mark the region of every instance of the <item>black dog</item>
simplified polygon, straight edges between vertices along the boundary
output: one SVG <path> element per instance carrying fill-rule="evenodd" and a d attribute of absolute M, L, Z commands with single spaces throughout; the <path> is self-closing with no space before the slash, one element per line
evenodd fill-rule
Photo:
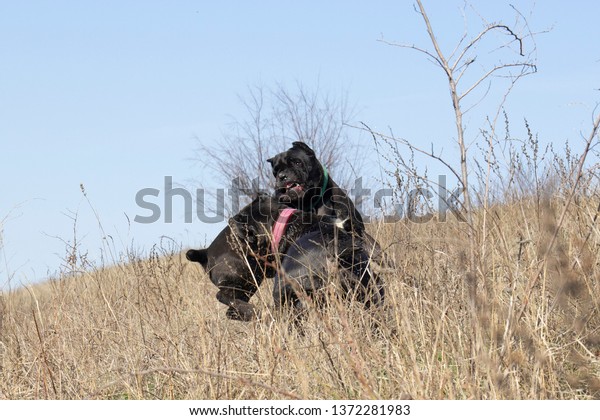
<path fill-rule="evenodd" d="M 271 164 L 276 183 L 275 188 L 275 193 L 280 202 L 306 212 L 315 212 L 320 215 L 328 215 L 333 216 L 347 224 L 348 230 L 362 235 L 364 231 L 364 224 L 361 216 L 348 196 L 330 177 L 326 168 L 320 163 L 312 149 L 303 142 L 295 141 L 290 149 L 266 160 Z"/>
<path fill-rule="evenodd" d="M 333 276 L 332 269 L 337 272 L 340 282 L 338 286 L 344 296 L 353 296 L 367 306 L 383 303 L 384 290 L 379 277 L 373 275 L 369 266 L 369 254 L 361 238 L 339 227 L 337 219 L 327 215 L 323 216 L 310 212 L 303 212 L 284 207 L 277 199 L 263 196 L 256 199 L 232 219 L 238 225 L 235 229 L 242 240 L 256 247 L 255 252 L 261 253 L 266 246 L 270 246 L 273 254 L 280 255 L 281 265 L 275 277 L 273 295 L 276 308 L 288 304 L 298 308 L 303 308 L 301 295 L 314 295 L 328 283 Z"/>
<path fill-rule="evenodd" d="M 275 188 L 275 194 L 279 201 L 291 207 L 307 212 L 315 212 L 320 215 L 329 215 L 337 218 L 345 230 L 361 237 L 364 243 L 364 249 L 370 253 L 372 261 L 379 271 L 385 271 L 394 265 L 386 257 L 378 242 L 371 236 L 365 232 L 364 223 L 362 217 L 347 194 L 335 183 L 324 166 L 320 163 L 312 149 L 303 142 L 295 141 L 290 149 L 266 160 L 271 164 L 276 183 Z"/>
<path fill-rule="evenodd" d="M 231 218 L 228 226 L 224 228 L 206 249 L 191 249 L 187 251 L 186 258 L 191 261 L 200 263 L 209 276 L 211 280 L 219 289 L 216 295 L 218 301 L 228 306 L 226 313 L 229 319 L 248 321 L 256 318 L 257 314 L 253 305 L 248 302 L 256 291 L 265 277 L 273 277 L 275 273 L 266 255 L 268 251 L 263 245 L 252 241 L 256 238 L 251 223 L 241 226 L 239 222 L 233 223 Z"/>

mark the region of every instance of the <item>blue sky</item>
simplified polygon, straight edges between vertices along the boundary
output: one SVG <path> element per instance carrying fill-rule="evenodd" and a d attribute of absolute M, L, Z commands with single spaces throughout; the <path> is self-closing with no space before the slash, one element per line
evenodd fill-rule
<path fill-rule="evenodd" d="M 2 245 L 0 252 L 0 288 L 30 283 L 58 270 L 65 255 L 64 241 L 73 241 L 73 214 L 77 214 L 76 235 L 91 259 L 111 261 L 106 245 L 117 254 L 129 246 L 146 253 L 163 235 L 184 246 L 201 245 L 212 238 L 219 228 L 198 222 L 183 223 L 183 212 L 171 223 L 138 224 L 132 220 L 143 211 L 135 204 L 135 193 L 144 187 L 164 189 L 164 176 L 172 176 L 175 183 L 185 184 L 189 179 L 210 178 L 205 162 L 192 160 L 198 140 L 206 144 L 218 141 L 230 120 L 243 114 L 238 97 L 253 83 L 293 85 L 297 82 L 332 93 L 346 91 L 359 119 L 384 132 L 391 126 L 395 134 L 421 145 L 434 144 L 452 154 L 455 135 L 447 86 L 439 70 L 417 53 L 378 42 L 379 38 L 429 47 L 421 18 L 414 11 L 412 1 L 251 2 L 239 1 L 206 2 L 194 1 L 42 1 L 12 2 L 0 2 L 0 146 Z M 597 46 L 599 3 L 590 1 L 569 2 L 559 1 L 475 1 L 472 7 L 489 21 L 514 21 L 513 4 L 526 14 L 533 32 L 551 30 L 535 37 L 538 73 L 522 80 L 505 104 L 511 118 L 517 125 L 526 117 L 542 140 L 560 145 L 568 138 L 574 146 L 589 129 L 594 107 L 599 101 L 600 51 Z M 463 33 L 462 1 L 425 1 L 431 21 L 444 49 L 450 50 Z M 486 102 L 466 119 L 470 127 L 480 127 L 483 114 L 491 112 Z M 363 170 L 368 175 L 376 173 L 377 158 L 370 154 Z M 466 21 L 471 32 L 480 28 L 477 15 L 469 10 Z M 80 184 L 85 186 L 89 202 L 81 195 Z"/>

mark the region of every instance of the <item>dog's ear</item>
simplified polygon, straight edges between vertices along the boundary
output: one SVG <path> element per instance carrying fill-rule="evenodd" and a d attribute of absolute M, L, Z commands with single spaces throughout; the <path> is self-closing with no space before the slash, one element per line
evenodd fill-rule
<path fill-rule="evenodd" d="M 204 268 L 208 262 L 208 258 L 207 249 L 201 249 L 197 250 L 193 249 L 191 249 L 186 252 L 186 257 L 189 261 L 196 262 L 200 263 Z"/>
<path fill-rule="evenodd" d="M 274 158 L 270 158 L 266 160 L 267 162 L 271 164 L 272 168 L 274 165 L 275 158 L 273 157 Z"/>
<path fill-rule="evenodd" d="M 242 241 L 245 241 L 251 244 L 257 243 L 257 236 L 256 227 L 249 223 L 248 222 L 248 215 L 240 213 L 230 219 L 229 225 L 233 233 L 236 237 Z"/>
<path fill-rule="evenodd" d="M 297 148 L 302 150 L 308 154 L 310 156 L 315 156 L 315 152 L 305 143 L 300 141 L 292 142 L 293 148 Z"/>

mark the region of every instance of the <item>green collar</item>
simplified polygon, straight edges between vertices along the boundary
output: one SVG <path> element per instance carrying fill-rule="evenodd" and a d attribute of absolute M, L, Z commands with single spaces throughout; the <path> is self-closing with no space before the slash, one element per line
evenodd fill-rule
<path fill-rule="evenodd" d="M 316 201 L 313 205 L 312 200 L 315 198 L 311 199 L 311 209 L 315 207 L 322 201 L 327 188 L 327 186 L 329 179 L 328 171 L 324 165 L 322 165 L 323 173 L 323 184 L 322 184 L 320 193 L 316 200 Z"/>

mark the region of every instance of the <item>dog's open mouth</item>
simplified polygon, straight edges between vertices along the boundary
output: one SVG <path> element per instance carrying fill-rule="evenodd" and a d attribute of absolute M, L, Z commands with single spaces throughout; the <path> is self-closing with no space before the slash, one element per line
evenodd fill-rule
<path fill-rule="evenodd" d="M 287 192 L 291 190 L 296 192 L 300 192 L 304 190 L 304 186 L 301 184 L 296 182 L 293 182 L 286 184 L 285 188 Z"/>
<path fill-rule="evenodd" d="M 279 192 L 282 193 L 287 193 L 293 191 L 297 193 L 303 192 L 305 188 L 304 185 L 297 182 L 289 182 L 279 188 Z"/>

